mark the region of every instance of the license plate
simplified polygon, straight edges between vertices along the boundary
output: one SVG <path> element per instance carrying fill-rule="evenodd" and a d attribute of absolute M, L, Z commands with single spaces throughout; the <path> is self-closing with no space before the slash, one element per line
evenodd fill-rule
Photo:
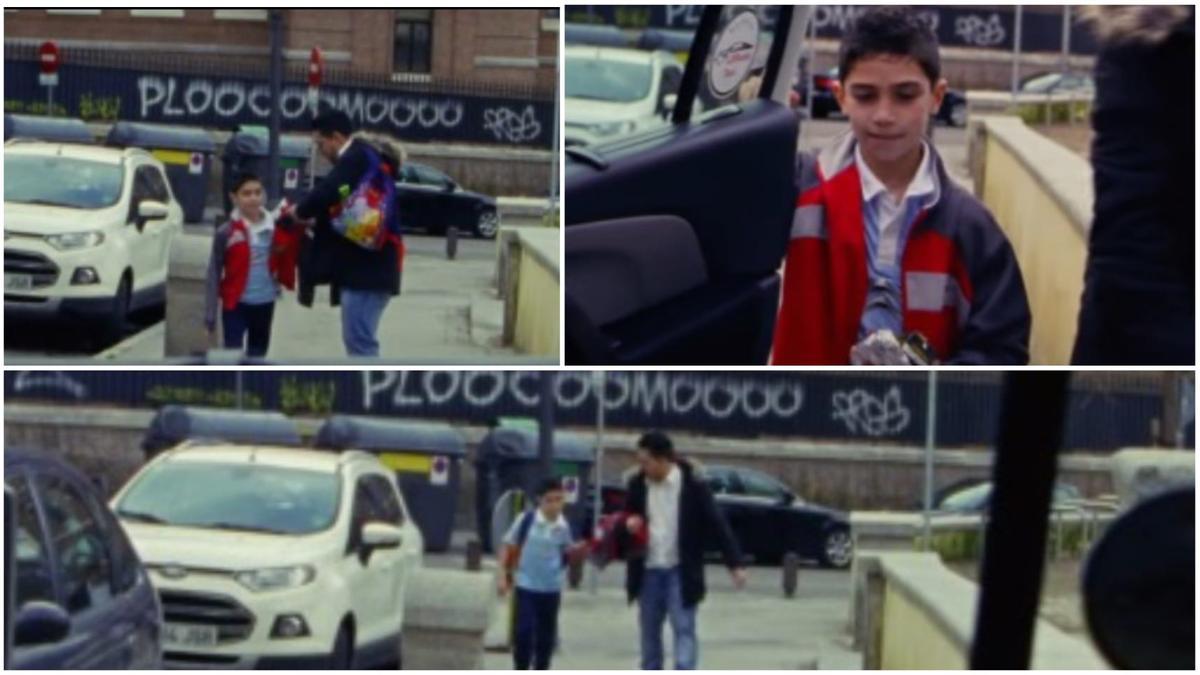
<path fill-rule="evenodd" d="M 4 276 L 5 282 L 5 291 L 16 291 L 31 290 L 33 286 L 33 278 L 31 275 L 17 274 L 10 274 L 6 273 Z"/>
<path fill-rule="evenodd" d="M 164 646 L 183 647 L 211 647 L 216 645 L 218 636 L 217 627 L 213 626 L 185 624 L 168 623 L 164 624 L 163 639 Z"/>

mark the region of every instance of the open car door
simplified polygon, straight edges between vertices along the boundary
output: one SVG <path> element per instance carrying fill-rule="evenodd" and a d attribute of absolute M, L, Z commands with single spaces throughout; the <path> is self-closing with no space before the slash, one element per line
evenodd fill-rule
<path fill-rule="evenodd" d="M 792 72 L 783 64 L 797 64 L 811 6 L 705 6 L 687 56 L 685 72 L 669 119 L 587 145 L 568 146 L 565 151 L 565 351 L 567 364 L 762 365 L 768 360 L 780 290 L 779 270 L 788 242 L 795 199 L 794 176 L 799 117 L 787 104 Z M 568 59 L 566 95 L 571 98 L 573 67 Z"/>

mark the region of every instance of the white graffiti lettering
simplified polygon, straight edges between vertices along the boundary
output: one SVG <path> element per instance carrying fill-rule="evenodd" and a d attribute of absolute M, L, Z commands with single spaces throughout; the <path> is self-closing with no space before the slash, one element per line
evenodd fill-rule
<path fill-rule="evenodd" d="M 496 372 L 482 371 L 482 372 L 469 372 L 464 379 L 463 388 L 464 399 L 471 405 L 478 407 L 486 407 L 494 404 L 504 392 L 504 384 L 503 374 Z M 489 382 L 491 389 L 482 389 L 483 393 L 477 388 L 477 383 Z M 483 387 L 482 383 L 478 387 Z"/>
<path fill-rule="evenodd" d="M 665 8 L 665 22 L 667 27 L 698 27 L 704 6 L 699 5 L 667 5 Z"/>
<path fill-rule="evenodd" d="M 541 134 L 541 124 L 536 118 L 533 106 L 529 105 L 520 114 L 506 107 L 491 108 L 484 110 L 484 129 L 492 132 L 497 140 L 504 140 L 515 143 L 526 142 L 536 139 Z"/>
<path fill-rule="evenodd" d="M 522 405 L 528 407 L 536 406 L 540 397 L 537 388 L 537 379 L 539 375 L 532 373 L 517 373 L 510 379 L 510 390 L 517 402 Z"/>
<path fill-rule="evenodd" d="M 967 44 L 978 47 L 994 47 L 1003 43 L 1006 37 L 1006 32 L 998 14 L 994 13 L 986 19 L 977 15 L 969 15 L 956 18 L 955 23 L 955 34 Z"/>
<path fill-rule="evenodd" d="M 13 384 L 14 393 L 24 393 L 36 391 L 45 392 L 63 393 L 77 400 L 87 399 L 88 394 L 87 387 L 82 383 L 75 380 L 65 373 L 58 371 L 49 372 L 39 371 L 21 371 L 17 376 Z"/>
<path fill-rule="evenodd" d="M 874 397 L 871 393 L 863 389 L 856 389 L 849 392 L 841 391 L 835 392 L 832 397 L 833 411 L 833 419 L 842 421 L 851 433 L 860 433 L 874 437 L 878 437 L 898 434 L 907 428 L 911 415 L 909 410 L 902 403 L 899 387 L 892 386 L 882 399 Z"/>
<path fill-rule="evenodd" d="M 832 27 L 843 33 L 866 11 L 867 7 L 817 5 L 814 10 L 813 19 L 816 31 Z"/>
<path fill-rule="evenodd" d="M 174 76 L 144 75 L 137 79 L 140 118 L 202 116 L 210 113 L 222 118 L 233 118 L 246 113 L 263 121 L 271 115 L 270 87 L 233 80 L 189 79 L 181 95 L 176 96 L 181 82 Z M 427 129 L 437 128 L 454 129 L 464 120 L 464 102 L 450 98 L 433 99 L 403 95 L 391 96 L 359 91 L 321 91 L 320 100 L 323 105 L 345 111 L 354 124 L 376 126 L 388 123 L 403 130 L 415 124 Z M 523 114 L 516 115 L 504 108 L 497 109 L 508 113 L 495 113 L 496 129 L 487 128 L 500 138 L 512 135 L 519 142 L 537 138 L 542 128 L 534 116 L 533 106 L 529 106 Z M 277 104 L 284 119 L 295 120 L 312 113 L 312 104 L 304 87 L 284 86 Z"/>
<path fill-rule="evenodd" d="M 423 386 L 428 402 L 435 405 L 442 404 L 453 399 L 457 393 L 461 380 L 461 372 L 457 371 L 442 372 L 436 371 L 425 372 Z M 438 385 L 439 381 L 444 381 L 446 385 L 439 390 Z"/>

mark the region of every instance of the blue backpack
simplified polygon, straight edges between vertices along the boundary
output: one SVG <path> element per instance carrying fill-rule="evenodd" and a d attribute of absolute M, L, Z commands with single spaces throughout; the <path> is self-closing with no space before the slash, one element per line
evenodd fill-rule
<path fill-rule="evenodd" d="M 357 245 L 370 250 L 379 250 L 389 244 L 399 240 L 401 236 L 396 201 L 395 177 L 390 166 L 382 161 L 378 152 L 364 143 L 369 164 L 366 172 L 353 189 L 348 185 L 340 185 L 339 190 L 340 202 L 331 209 L 330 220 L 334 230 Z"/>

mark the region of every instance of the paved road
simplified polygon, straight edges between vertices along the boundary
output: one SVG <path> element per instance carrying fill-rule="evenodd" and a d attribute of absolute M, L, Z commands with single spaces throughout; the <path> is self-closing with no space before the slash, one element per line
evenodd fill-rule
<path fill-rule="evenodd" d="M 413 264 L 405 286 L 426 302 L 438 295 L 440 289 L 450 294 L 469 294 L 487 287 L 494 271 L 495 241 L 466 238 L 459 239 L 457 256 L 453 262 L 445 259 L 445 238 L 410 234 L 406 239 L 409 260 Z M 78 358 L 98 354 L 119 341 L 104 340 L 91 328 L 59 320 L 37 321 L 5 321 L 5 357 L 27 359 Z M 162 307 L 140 312 L 132 316 L 121 340 L 163 321 Z M 186 233 L 207 235 L 212 232 L 209 225 L 187 225 Z M 434 276 L 418 284 L 416 269 L 428 268 L 434 271 Z M 452 311 L 445 321 L 458 320 Z M 296 303 L 289 295 L 280 302 Z"/>

